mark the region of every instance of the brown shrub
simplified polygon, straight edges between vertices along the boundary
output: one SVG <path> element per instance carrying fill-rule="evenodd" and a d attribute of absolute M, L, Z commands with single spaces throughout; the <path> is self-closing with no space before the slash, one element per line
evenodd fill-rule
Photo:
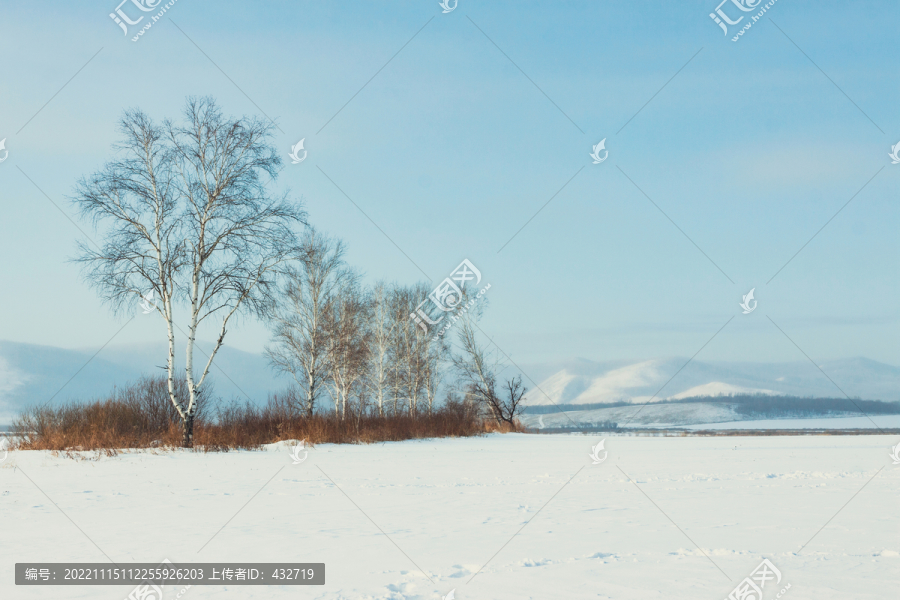
<path fill-rule="evenodd" d="M 212 418 L 207 418 L 211 407 L 201 405 L 195 422 L 194 439 L 196 449 L 202 451 L 226 451 L 234 449 L 257 449 L 262 445 L 290 439 L 304 439 L 309 443 L 369 443 L 433 437 L 461 437 L 493 432 L 520 431 L 520 427 L 500 426 L 481 415 L 477 408 L 466 402 L 449 401 L 431 414 L 423 413 L 414 417 L 406 414 L 379 416 L 371 411 L 349 411 L 343 419 L 332 413 L 315 415 L 309 418 L 296 412 L 289 394 L 271 396 L 265 406 L 233 403 L 219 406 Z M 125 388 L 114 391 L 110 398 L 89 403 L 73 403 L 57 408 L 34 408 L 22 414 L 12 425 L 18 440 L 14 445 L 19 449 L 71 451 L 106 450 L 129 448 L 176 447 L 181 444 L 181 430 L 179 418 L 168 397 L 165 377 L 145 377 Z M 182 394 L 186 391 L 182 380 L 176 393 Z"/>

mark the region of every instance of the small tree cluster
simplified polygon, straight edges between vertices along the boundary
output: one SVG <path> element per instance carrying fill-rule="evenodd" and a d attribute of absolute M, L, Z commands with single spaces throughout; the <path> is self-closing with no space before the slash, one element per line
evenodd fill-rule
<path fill-rule="evenodd" d="M 477 405 L 499 422 L 513 425 L 525 390 L 520 378 L 507 380 L 504 391 L 495 390 L 499 363 L 492 360 L 475 335 L 483 304 L 467 312 L 458 320 L 460 348 L 453 348 L 449 338 L 419 329 L 410 317 L 430 291 L 426 283 L 408 285 L 380 282 L 368 287 L 361 284 L 359 274 L 344 263 L 345 244 L 310 227 L 302 237 L 300 259 L 291 272 L 281 294 L 281 301 L 272 314 L 273 340 L 265 352 L 274 368 L 292 377 L 294 408 L 308 417 L 330 405 L 342 419 L 349 412 L 357 416 L 369 411 L 380 416 L 404 414 L 411 416 L 434 411 L 441 390 L 446 387 L 451 398 L 455 389 L 463 393 L 462 401 Z"/>

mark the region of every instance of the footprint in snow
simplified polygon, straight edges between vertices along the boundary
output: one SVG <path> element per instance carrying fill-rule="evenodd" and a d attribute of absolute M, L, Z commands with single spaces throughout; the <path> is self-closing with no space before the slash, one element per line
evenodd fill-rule
<path fill-rule="evenodd" d="M 536 560 L 530 559 L 525 559 L 519 563 L 520 566 L 529 567 L 544 566 L 555 562 L 550 559 L 540 559 Z"/>

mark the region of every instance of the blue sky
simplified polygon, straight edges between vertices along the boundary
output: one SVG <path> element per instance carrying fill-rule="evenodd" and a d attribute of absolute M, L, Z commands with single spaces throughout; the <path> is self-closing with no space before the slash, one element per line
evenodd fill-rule
<path fill-rule="evenodd" d="M 3 270 L 1 339 L 76 348 L 101 347 L 128 321 L 110 315 L 70 261 L 81 233 L 51 201 L 93 236 L 67 199 L 76 181 L 109 159 L 122 109 L 139 106 L 156 118 L 177 117 L 187 95 L 213 95 L 228 113 L 268 115 L 280 125 L 276 145 L 286 153 L 302 137 L 309 154 L 303 164 L 286 164 L 277 184 L 305 200 L 312 224 L 347 241 L 350 261 L 372 279 L 441 281 L 464 257 L 475 263 L 491 286 L 484 328 L 513 359 L 531 362 L 580 356 L 595 359 L 701 355 L 704 360 L 778 361 L 863 356 L 898 365 L 899 168 L 887 155 L 900 140 L 900 58 L 895 46 L 900 7 L 894 2 L 778 2 L 735 44 L 708 18 L 716 2 L 478 2 L 461 0 L 453 12 L 443 15 L 437 1 L 340 4 L 323 2 L 178 2 L 135 44 L 108 18 L 116 2 L 5 3 L 0 21 L 0 133 L 10 154 L 0 166 Z M 161 321 L 139 314 L 115 337 L 114 344 L 153 341 L 165 336 Z M 264 326 L 250 321 L 230 330 L 226 344 L 258 352 L 269 338 Z M 604 137 L 610 157 L 596 166 L 587 154 Z M 737 304 L 754 287 L 759 309 L 744 316 Z"/>

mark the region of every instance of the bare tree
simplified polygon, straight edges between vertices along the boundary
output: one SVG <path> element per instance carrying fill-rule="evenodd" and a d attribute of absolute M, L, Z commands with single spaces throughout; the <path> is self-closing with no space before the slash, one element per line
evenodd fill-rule
<path fill-rule="evenodd" d="M 183 423 L 183 446 L 193 445 L 193 424 L 202 388 L 217 352 L 223 343 L 229 321 L 238 314 L 261 316 L 270 311 L 277 279 L 297 250 L 296 226 L 304 224 L 306 215 L 299 203 L 290 202 L 286 194 L 273 196 L 267 182 L 277 177 L 281 161 L 270 142 L 274 125 L 255 118 L 225 118 L 212 98 L 188 99 L 182 125 L 168 120 L 159 126 L 140 110 L 127 111 L 119 123 L 124 140 L 115 147 L 121 157 L 94 174 L 79 181 L 73 199 L 84 216 L 96 224 L 107 224 L 103 246 L 97 250 L 81 243 L 78 260 L 85 267 L 85 277 L 117 313 L 125 312 L 152 291 L 161 298 L 155 309 L 166 324 L 169 348 L 167 365 L 169 396 Z M 176 302 L 188 303 L 185 375 L 187 398 L 176 392 L 174 352 L 176 327 L 174 309 Z M 214 315 L 222 317 L 218 337 L 198 378 L 194 372 L 194 352 L 198 326 Z"/>
<path fill-rule="evenodd" d="M 508 379 L 505 384 L 506 398 L 504 399 L 495 396 L 492 401 L 495 406 L 496 412 L 500 415 L 501 419 L 511 425 L 515 425 L 515 419 L 522 411 L 521 403 L 524 396 L 527 391 L 527 387 L 523 387 L 521 374 L 511 379 Z"/>
<path fill-rule="evenodd" d="M 457 319 L 454 323 L 461 349 L 460 353 L 453 356 L 452 361 L 467 395 L 487 410 L 498 424 L 505 422 L 513 426 L 522 409 L 521 403 L 528 388 L 523 386 L 521 376 L 517 376 L 504 383 L 505 399 L 498 390 L 498 377 L 503 368 L 499 350 L 490 350 L 492 343 L 485 345 L 478 340 L 477 334 L 480 330 L 477 325 L 482 316 L 486 302 L 469 297 L 468 290 L 463 289 L 462 307 L 457 314 Z"/>
<path fill-rule="evenodd" d="M 367 367 L 370 338 L 368 328 L 369 304 L 358 284 L 358 276 L 354 273 L 348 273 L 326 315 L 326 326 L 329 332 L 326 339 L 328 359 L 330 370 L 329 387 L 335 406 L 335 412 L 340 414 L 341 420 L 346 416 L 348 402 L 354 393 L 364 394 L 362 383 Z"/>
<path fill-rule="evenodd" d="M 399 285 L 395 285 L 390 288 L 388 299 L 389 316 L 395 334 L 388 339 L 391 345 L 389 354 L 390 366 L 388 373 L 388 379 L 391 398 L 391 412 L 394 416 L 399 413 L 407 403 L 408 393 L 406 352 L 409 346 L 408 309 L 410 301 L 408 289 Z"/>
<path fill-rule="evenodd" d="M 498 407 L 499 403 L 496 389 L 497 373 L 501 366 L 499 352 L 490 350 L 490 344 L 486 346 L 479 341 L 477 335 L 479 331 L 477 324 L 482 316 L 486 301 L 472 302 L 468 288 L 462 288 L 461 308 L 454 317 L 453 328 L 457 329 L 457 337 L 460 347 L 460 352 L 451 358 L 463 388 L 469 396 L 474 398 L 485 410 L 489 411 L 497 423 L 501 423 L 504 419 Z"/>
<path fill-rule="evenodd" d="M 273 312 L 273 343 L 266 348 L 266 355 L 276 369 L 291 376 L 299 389 L 307 417 L 312 416 L 321 391 L 331 372 L 328 349 L 329 330 L 327 324 L 330 313 L 350 273 L 344 263 L 345 248 L 342 242 L 324 235 L 310 227 L 304 234 L 302 240 L 299 267 L 293 269 L 283 292 L 282 300 Z"/>
<path fill-rule="evenodd" d="M 421 337 L 420 346 L 423 358 L 422 367 L 423 392 L 427 402 L 429 415 L 433 412 L 438 393 L 444 379 L 446 371 L 445 367 L 450 353 L 449 337 L 435 335 L 435 331 L 425 332 L 416 329 L 417 335 Z"/>
<path fill-rule="evenodd" d="M 418 413 L 420 400 L 426 392 L 426 384 L 429 371 L 429 349 L 435 353 L 437 347 L 431 344 L 431 338 L 416 326 L 410 316 L 428 293 L 429 289 L 426 283 L 419 283 L 411 287 L 395 287 L 394 308 L 394 318 L 400 325 L 394 343 L 394 385 L 396 398 L 405 399 L 408 413 L 414 416 Z M 431 375 L 438 375 L 434 371 Z"/>
<path fill-rule="evenodd" d="M 466 388 L 469 396 L 481 402 L 482 406 L 486 406 L 495 420 L 498 424 L 505 423 L 515 426 L 515 422 L 522 409 L 521 402 L 527 390 L 522 384 L 520 375 L 506 381 L 504 385 L 506 397 L 502 397 L 496 388 L 496 375 L 491 371 L 481 380 L 472 380 Z"/>
<path fill-rule="evenodd" d="M 422 301 L 430 290 L 428 284 L 421 282 L 411 286 L 406 286 L 378 284 L 373 292 L 372 361 L 371 379 L 376 399 L 386 397 L 389 391 L 393 401 L 393 413 L 397 413 L 402 403 L 409 414 L 414 416 L 419 412 L 421 403 L 426 401 L 429 413 L 433 410 L 437 395 L 445 374 L 445 365 L 449 349 L 448 339 L 435 336 L 436 328 L 428 332 L 411 317 L 419 310 L 424 311 L 432 324 L 441 318 L 440 311 L 428 302 L 422 309 Z M 384 414 L 381 407 L 379 413 Z"/>
<path fill-rule="evenodd" d="M 379 416 L 383 417 L 385 413 L 384 406 L 390 393 L 393 364 L 392 350 L 397 333 L 399 323 L 396 318 L 395 311 L 391 310 L 392 291 L 390 286 L 383 282 L 377 282 L 374 287 L 371 294 L 371 319 L 370 370 L 368 379 L 369 391 L 377 406 Z"/>

